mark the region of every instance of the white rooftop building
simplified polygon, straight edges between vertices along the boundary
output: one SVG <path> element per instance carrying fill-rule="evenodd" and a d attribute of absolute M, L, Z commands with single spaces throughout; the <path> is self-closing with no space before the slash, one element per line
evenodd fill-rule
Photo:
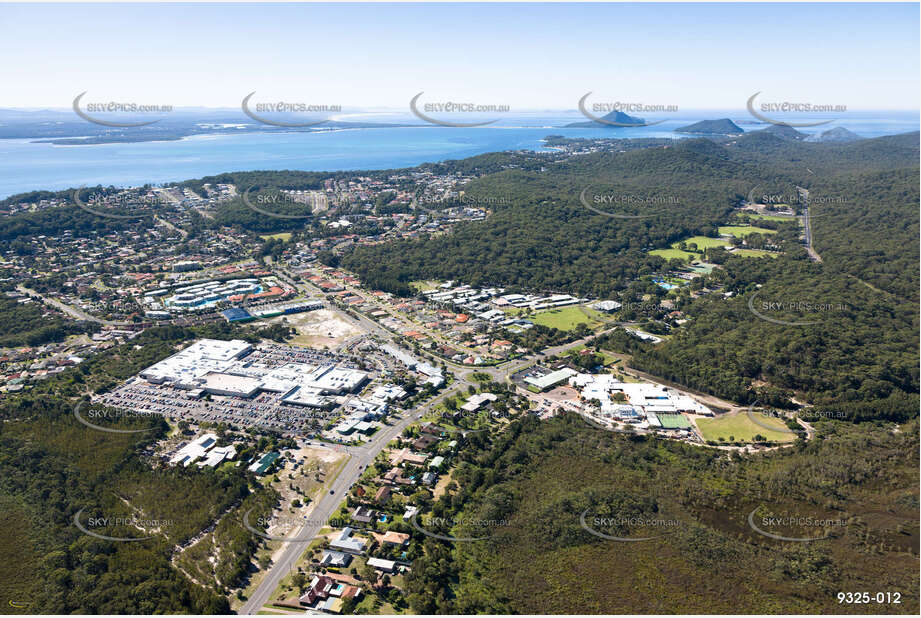
<path fill-rule="evenodd" d="M 222 372 L 228 369 L 238 360 L 250 352 L 254 346 L 242 340 L 232 340 L 228 341 L 208 339 L 201 339 L 179 352 L 155 364 L 141 372 L 141 377 L 153 383 L 170 383 L 181 388 L 195 388 L 200 386 L 196 381 L 210 372 Z"/>
<path fill-rule="evenodd" d="M 490 393 L 479 393 L 471 396 L 466 403 L 461 406 L 461 409 L 467 412 L 475 412 L 487 402 L 495 401 L 499 398 L 497 395 Z"/>
<path fill-rule="evenodd" d="M 580 390 L 582 398 L 588 401 L 595 400 L 599 402 L 602 415 L 613 417 L 631 417 L 635 411 L 641 411 L 653 425 L 659 420 L 652 421 L 656 414 L 674 414 L 684 412 L 706 415 L 713 415 L 712 411 L 702 404 L 687 396 L 657 384 L 647 383 L 632 383 L 620 382 L 612 374 L 577 374 L 569 379 L 569 384 Z M 624 397 L 614 398 L 616 393 L 622 393 Z"/>
<path fill-rule="evenodd" d="M 330 403 L 323 395 L 338 395 L 354 391 L 368 380 L 368 372 L 328 364 L 320 366 L 305 363 L 289 363 L 276 368 L 244 358 L 254 349 L 250 343 L 238 340 L 228 341 L 201 339 L 185 349 L 142 371 L 140 376 L 151 383 L 168 384 L 185 389 L 201 389 L 212 394 L 245 397 L 251 397 L 261 391 L 284 393 L 283 402 L 325 408 Z"/>
<path fill-rule="evenodd" d="M 552 372 L 540 377 L 525 377 L 524 382 L 542 391 L 550 388 L 560 383 L 565 381 L 578 373 L 570 368 L 563 368 L 556 371 Z"/>
<path fill-rule="evenodd" d="M 340 551 L 353 554 L 359 554 L 363 553 L 366 542 L 364 539 L 357 538 L 352 536 L 353 530 L 351 527 L 345 527 L 338 536 L 331 541 L 329 547 L 334 550 Z"/>
<path fill-rule="evenodd" d="M 248 398 L 254 396 L 260 389 L 262 385 L 261 380 L 255 378 L 224 373 L 211 372 L 204 376 L 202 387 L 205 391 L 213 394 L 235 396 Z"/>
<path fill-rule="evenodd" d="M 170 460 L 171 465 L 182 464 L 185 468 L 202 457 L 217 443 L 217 435 L 212 433 L 208 433 L 197 438 L 177 451 Z"/>
<path fill-rule="evenodd" d="M 231 445 L 232 446 L 220 447 L 216 447 L 211 449 L 204 460 L 198 462 L 198 467 L 214 467 L 226 460 L 231 460 L 235 458 L 237 453 L 235 447 Z"/>

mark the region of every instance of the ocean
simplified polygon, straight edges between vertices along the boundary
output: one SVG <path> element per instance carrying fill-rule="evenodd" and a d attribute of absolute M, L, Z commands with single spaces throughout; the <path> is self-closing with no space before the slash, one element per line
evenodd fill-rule
<path fill-rule="evenodd" d="M 585 121 L 582 115 L 542 113 L 505 118 L 491 126 L 475 128 L 453 128 L 434 126 L 353 129 L 282 133 L 243 133 L 236 135 L 198 135 L 175 141 L 59 146 L 27 139 L 0 139 L 0 198 L 33 190 L 59 190 L 73 187 L 101 185 L 129 186 L 173 182 L 231 171 L 288 169 L 310 171 L 366 170 L 410 167 L 423 163 L 465 158 L 482 153 L 518 149 L 542 150 L 545 136 L 555 134 L 570 137 L 658 137 L 687 138 L 673 130 L 701 119 L 729 117 L 747 132 L 766 127 L 743 112 L 715 110 L 681 114 L 681 118 L 648 127 L 615 128 L 562 128 L 567 123 Z M 919 130 L 918 112 L 848 112 L 845 117 L 823 126 L 800 130 L 809 134 L 841 125 L 863 137 L 875 137 Z M 347 120 L 360 121 L 360 117 L 352 116 Z"/>

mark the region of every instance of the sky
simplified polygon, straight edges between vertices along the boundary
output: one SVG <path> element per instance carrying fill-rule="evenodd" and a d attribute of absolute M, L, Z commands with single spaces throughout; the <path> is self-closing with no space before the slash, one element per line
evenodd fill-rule
<path fill-rule="evenodd" d="M 371 109 L 406 109 L 410 97 L 423 90 L 427 99 L 508 105 L 515 110 L 574 110 L 580 97 L 591 90 L 593 100 L 675 105 L 682 109 L 743 109 L 749 96 L 761 90 L 763 100 L 846 105 L 848 110 L 919 109 L 919 4 L 509 4 L 127 4 L 0 4 L 0 107 L 67 108 L 76 95 L 87 90 L 89 100 L 171 105 L 238 108 L 244 95 L 257 90 L 259 99 Z"/>

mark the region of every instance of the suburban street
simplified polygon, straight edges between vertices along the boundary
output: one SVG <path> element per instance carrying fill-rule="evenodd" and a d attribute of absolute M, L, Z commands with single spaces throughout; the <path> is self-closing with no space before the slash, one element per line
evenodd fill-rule
<path fill-rule="evenodd" d="M 436 405 L 446 398 L 457 393 L 467 382 L 459 381 L 454 387 L 445 391 L 416 410 L 409 412 L 395 424 L 383 427 L 369 442 L 357 447 L 348 447 L 349 458 L 331 485 L 323 488 L 323 495 L 308 516 L 310 524 L 301 529 L 296 536 L 297 541 L 287 542 L 279 557 L 269 568 L 262 581 L 240 610 L 240 614 L 255 614 L 271 600 L 271 596 L 281 581 L 294 567 L 298 560 L 309 544 L 307 540 L 317 537 L 325 522 L 329 520 L 345 497 L 349 489 L 360 477 L 364 470 L 386 446 L 408 426 L 421 418 Z"/>
<path fill-rule="evenodd" d="M 129 322 L 122 322 L 100 319 L 85 312 L 55 299 L 45 296 L 31 289 L 18 285 L 17 290 L 22 293 L 34 298 L 38 298 L 44 303 L 61 311 L 74 319 L 95 322 L 107 326 L 128 326 L 133 324 Z"/>
<path fill-rule="evenodd" d="M 540 362 L 541 358 L 559 355 L 613 331 L 617 327 L 632 324 L 627 322 L 610 323 L 606 329 L 578 340 L 545 349 L 542 355 L 514 360 L 491 366 L 472 366 L 444 360 L 445 366 L 454 372 L 456 381 L 454 385 L 420 407 L 408 412 L 393 425 L 385 426 L 366 443 L 359 446 L 340 447 L 350 456 L 331 485 L 323 488 L 322 496 L 307 517 L 311 521 L 295 535 L 297 541 L 287 542 L 278 557 L 268 569 L 262 581 L 240 609 L 240 614 L 255 614 L 272 600 L 272 595 L 284 577 L 292 571 L 311 540 L 318 536 L 321 529 L 337 509 L 354 483 L 358 481 L 364 470 L 388 444 L 408 426 L 420 419 L 443 400 L 460 392 L 473 382 L 472 373 L 488 374 L 494 382 L 507 383 L 511 376 L 525 368 Z M 394 345 L 398 345 L 397 336 L 373 320 L 358 312 L 347 313 L 332 304 L 331 309 L 350 322 Z M 279 268 L 275 271 L 290 284 L 311 297 L 316 297 L 320 290 L 311 284 L 295 281 L 287 271 Z M 653 377 L 642 373 L 642 378 L 656 382 Z M 719 400 L 723 408 L 733 405 Z M 637 375 L 641 372 L 629 372 Z"/>

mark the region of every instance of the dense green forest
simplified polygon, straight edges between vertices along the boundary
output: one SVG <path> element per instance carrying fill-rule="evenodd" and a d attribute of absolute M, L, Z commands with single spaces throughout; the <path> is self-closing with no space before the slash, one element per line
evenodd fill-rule
<path fill-rule="evenodd" d="M 740 402 L 793 406 L 793 400 L 845 409 L 849 419 L 907 419 L 918 415 L 918 159 L 918 133 L 840 145 L 808 144 L 757 133 L 726 143 L 692 139 L 674 146 L 585 156 L 539 171 L 510 170 L 486 176 L 470 184 L 470 192 L 479 196 L 512 195 L 511 203 L 497 206 L 490 219 L 459 226 L 449 235 L 357 248 L 339 258 L 343 266 L 357 272 L 370 285 L 405 294 L 408 282 L 417 279 L 455 279 L 474 285 L 503 285 L 518 289 L 567 292 L 640 303 L 643 294 L 664 295 L 653 284 L 641 285 L 636 280 L 666 268 L 665 260 L 645 253 L 692 235 L 716 236 L 716 226 L 727 223 L 731 210 L 750 192 L 796 195 L 796 186 L 808 187 L 815 249 L 825 258 L 820 264 L 810 261 L 793 226 L 766 221 L 758 224 L 775 228 L 785 255 L 773 261 L 733 257 L 720 250 L 708 251 L 708 258 L 724 266 L 691 289 L 708 286 L 719 291 L 694 300 L 686 290 L 679 295 L 679 307 L 691 319 L 660 347 L 642 346 L 631 361 L 638 369 Z M 595 195 L 648 195 L 653 205 L 625 203 L 615 214 L 652 216 L 630 219 L 605 216 L 583 206 L 579 195 L 586 186 Z M 800 325 L 791 326 L 757 318 L 748 306 L 753 303 L 779 302 L 784 308 L 768 317 Z"/>
<path fill-rule="evenodd" d="M 145 461 L 144 453 L 167 432 L 162 418 L 113 417 L 112 428 L 148 430 L 139 433 L 119 434 L 96 431 L 77 421 L 72 411 L 79 396 L 106 388 L 175 351 L 176 347 L 193 336 L 239 337 L 224 324 L 195 329 L 164 327 L 147 330 L 130 343 L 114 348 L 46 381 L 28 393 L 4 400 L 0 406 L 0 517 L 4 523 L 0 562 L 0 585 L 6 598 L 27 604 L 22 613 L 144 614 L 175 613 L 228 613 L 227 589 L 244 578 L 258 540 L 237 523 L 242 509 L 256 508 L 255 513 L 268 514 L 277 500 L 273 491 L 250 485 L 243 468 L 231 467 L 214 470 L 157 468 Z M 218 519 L 215 535 L 224 550 L 212 568 L 218 582 L 202 587 L 191 582 L 170 563 L 176 546 L 186 543 Z M 112 542 L 84 534 L 73 524 L 78 512 L 83 526 L 99 534 L 121 538 L 151 537 L 137 542 Z M 144 529 L 97 518 L 134 518 L 148 523 Z M 183 565 L 200 568 L 195 551 L 184 555 Z"/>
<path fill-rule="evenodd" d="M 487 220 L 458 226 L 451 235 L 357 248 L 343 258 L 342 265 L 363 275 L 402 284 L 420 278 L 446 279 L 455 278 L 474 284 L 526 285 L 533 289 L 565 289 L 575 293 L 612 294 L 638 275 L 665 262 L 642 253 L 690 235 L 714 235 L 715 227 L 724 223 L 729 212 L 756 187 L 765 192 L 788 192 L 796 185 L 812 188 L 815 195 L 845 195 L 847 208 L 863 200 L 874 203 L 883 197 L 902 214 L 917 193 L 917 182 L 910 182 L 911 172 L 918 169 L 918 134 L 865 140 L 851 145 L 804 144 L 766 135 L 750 135 L 724 146 L 705 139 L 687 140 L 668 147 L 654 147 L 622 153 L 599 153 L 532 170 L 510 169 L 483 177 L 469 184 L 467 193 L 477 198 L 508 197 Z M 590 196 L 629 196 L 634 201 L 598 209 L 623 216 L 652 215 L 641 219 L 612 218 L 588 209 L 580 201 L 581 192 L 588 187 Z M 861 181 L 861 174 L 898 171 L 888 176 L 902 184 L 885 196 Z M 913 221 L 896 220 L 909 233 Z M 850 244 L 848 238 L 838 234 L 836 244 Z M 653 206 L 639 203 L 646 198 Z"/>
<path fill-rule="evenodd" d="M 42 305 L 35 302 L 24 304 L 0 294 L 0 347 L 35 346 L 64 340 L 69 335 L 95 331 L 99 328 L 97 324 L 69 320 L 59 316 L 50 316 L 44 317 L 47 310 Z"/>
<path fill-rule="evenodd" d="M 834 421 L 818 422 L 818 439 L 773 453 L 741 456 L 670 441 L 625 436 L 592 428 L 569 414 L 546 422 L 528 418 L 515 421 L 501 434 L 472 436 L 447 492 L 433 504 L 433 515 L 458 525 L 433 531 L 460 538 L 489 537 L 485 541 L 453 542 L 424 537 L 425 555 L 414 562 L 408 581 L 408 602 L 415 613 L 692 613 L 915 613 L 918 608 L 918 422 L 913 420 L 896 431 L 881 423 L 855 425 Z M 814 527 L 787 522 L 770 530 L 787 538 L 827 538 L 810 542 L 786 542 L 763 536 L 749 527 L 748 518 L 754 511 L 763 530 L 762 517 L 829 519 L 831 524 Z M 900 605 L 841 606 L 835 597 L 839 591 L 900 591 Z M 588 528 L 613 537 L 651 539 L 627 543 L 593 535 L 579 523 L 584 513 Z"/>

